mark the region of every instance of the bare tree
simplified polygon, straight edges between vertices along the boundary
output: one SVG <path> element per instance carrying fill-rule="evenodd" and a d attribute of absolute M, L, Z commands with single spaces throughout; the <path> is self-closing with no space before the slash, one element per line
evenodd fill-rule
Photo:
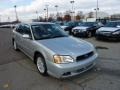
<path fill-rule="evenodd" d="M 64 14 L 64 21 L 71 21 L 71 15 L 70 14 L 66 14 L 65 16 Z"/>
<path fill-rule="evenodd" d="M 94 12 L 89 12 L 88 14 L 88 18 L 93 18 L 94 16 Z"/>

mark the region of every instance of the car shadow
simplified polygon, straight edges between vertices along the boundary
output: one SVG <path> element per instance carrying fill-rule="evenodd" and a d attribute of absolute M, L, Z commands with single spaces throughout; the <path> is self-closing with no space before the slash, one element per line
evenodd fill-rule
<path fill-rule="evenodd" d="M 112 40 L 108 39 L 96 39 L 95 37 L 95 40 L 102 42 L 115 43 L 120 43 L 120 40 L 114 40 L 110 39 Z"/>

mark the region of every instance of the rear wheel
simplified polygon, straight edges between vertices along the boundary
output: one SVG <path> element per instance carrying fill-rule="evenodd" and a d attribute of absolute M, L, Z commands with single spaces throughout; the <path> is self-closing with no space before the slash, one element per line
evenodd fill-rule
<path fill-rule="evenodd" d="M 40 57 L 42 56 L 38 54 L 36 57 L 36 64 L 39 71 L 41 75 L 46 76 L 47 74 L 47 69 L 45 61 L 43 57 Z"/>

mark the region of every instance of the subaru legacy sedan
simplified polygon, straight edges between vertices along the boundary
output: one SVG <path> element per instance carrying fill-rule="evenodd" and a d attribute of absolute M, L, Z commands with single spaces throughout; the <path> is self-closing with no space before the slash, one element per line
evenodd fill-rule
<path fill-rule="evenodd" d="M 13 35 L 12 40 L 14 49 L 16 50 L 20 50 L 33 60 L 37 67 L 40 74 L 44 76 L 48 74 L 57 78 L 63 78 L 72 76 L 77 75 L 86 71 L 92 68 L 96 63 L 97 58 L 98 54 L 97 54 L 95 49 L 93 45 L 85 41 L 81 40 L 79 40 L 68 35 L 59 27 L 61 26 L 52 23 L 42 22 L 38 23 L 22 23 L 17 26 L 13 31 Z"/>

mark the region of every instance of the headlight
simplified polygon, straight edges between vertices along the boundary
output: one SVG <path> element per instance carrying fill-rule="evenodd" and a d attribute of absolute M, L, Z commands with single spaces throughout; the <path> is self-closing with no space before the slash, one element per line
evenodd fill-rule
<path fill-rule="evenodd" d="M 84 29 L 78 29 L 78 32 L 83 32 L 87 30 Z"/>
<path fill-rule="evenodd" d="M 72 32 L 74 32 L 74 29 L 72 29 Z"/>
<path fill-rule="evenodd" d="M 111 34 L 115 34 L 113 35 L 117 34 L 120 34 L 120 30 L 118 31 L 116 31 Z"/>
<path fill-rule="evenodd" d="M 97 34 L 100 32 L 97 30 L 96 33 Z"/>
<path fill-rule="evenodd" d="M 81 29 L 77 30 L 80 32 L 83 32 L 83 30 Z"/>
<path fill-rule="evenodd" d="M 81 29 L 81 32 L 83 32 L 87 31 L 87 29 Z"/>
<path fill-rule="evenodd" d="M 54 55 L 54 63 L 59 64 L 70 63 L 74 62 L 73 58 L 70 56 L 58 55 Z"/>

